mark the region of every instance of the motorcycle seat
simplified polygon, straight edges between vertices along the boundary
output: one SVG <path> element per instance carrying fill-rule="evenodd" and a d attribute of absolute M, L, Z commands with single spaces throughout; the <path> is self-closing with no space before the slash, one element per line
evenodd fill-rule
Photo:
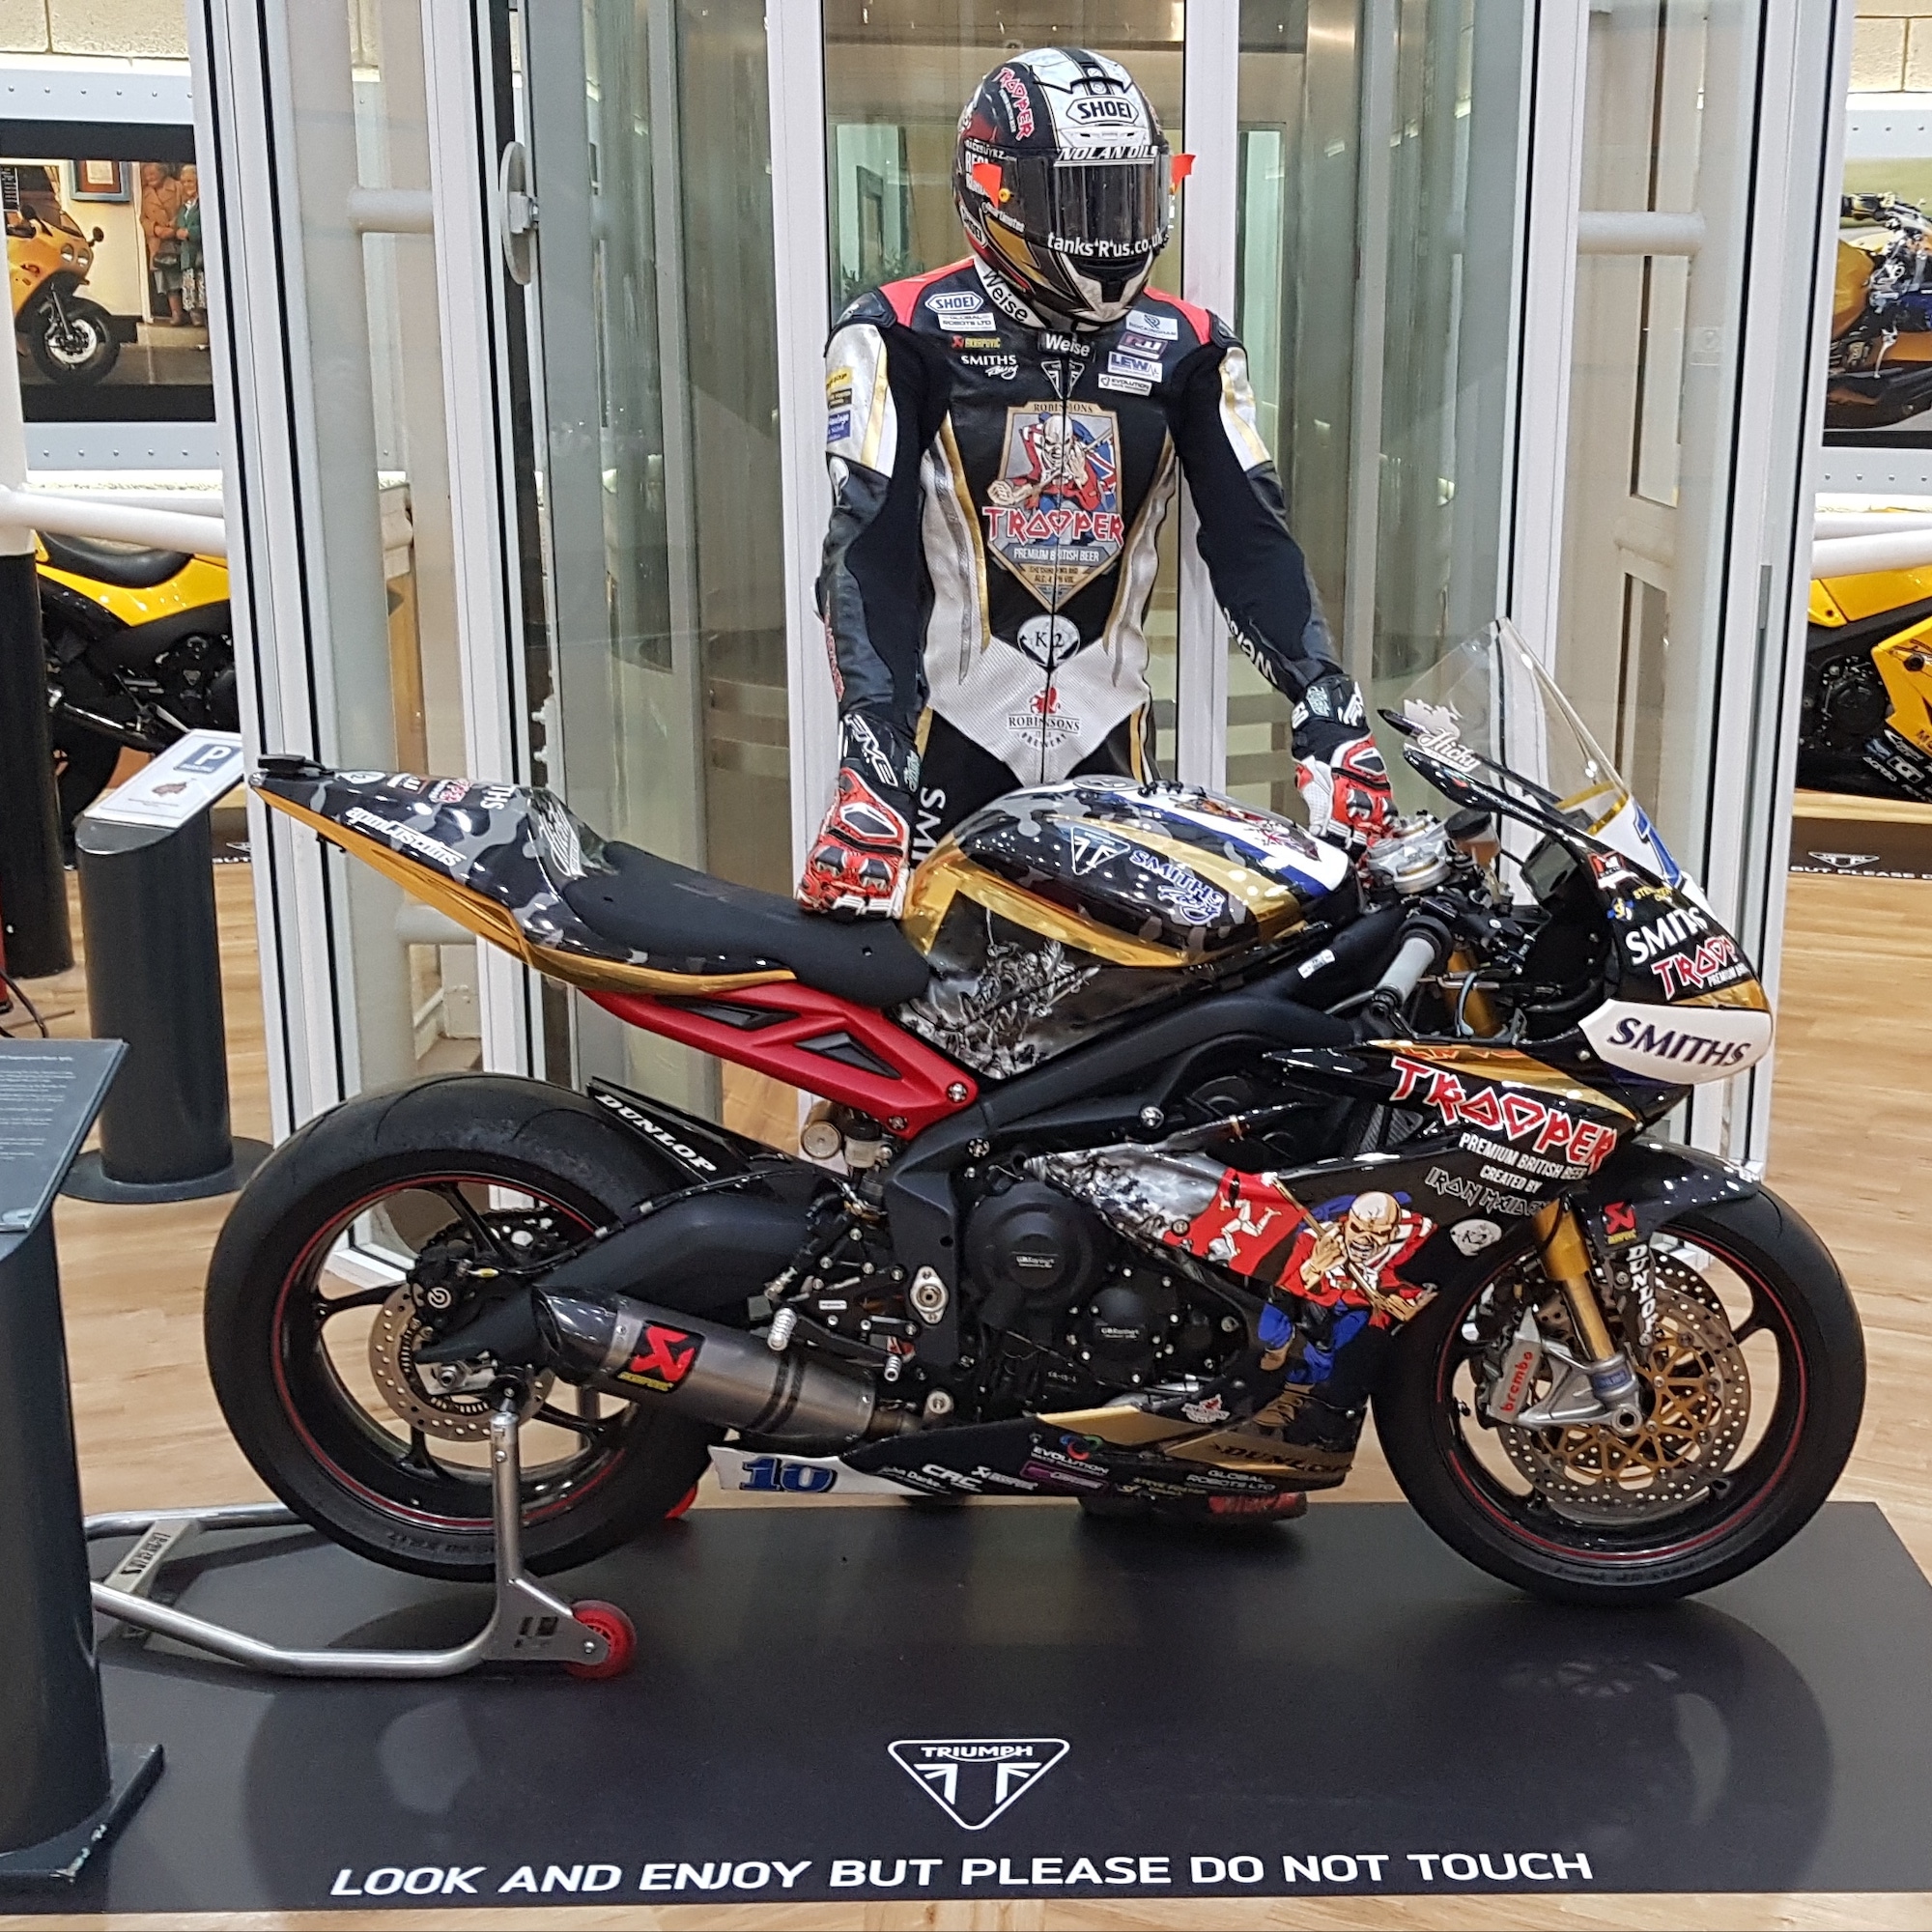
<path fill-rule="evenodd" d="M 177 575 L 190 560 L 189 554 L 41 531 L 40 540 L 52 568 L 126 588 L 153 588 Z"/>
<path fill-rule="evenodd" d="M 572 912 L 597 934 L 647 956 L 701 956 L 730 971 L 783 966 L 805 984 L 866 1007 L 886 1009 L 919 997 L 925 990 L 930 967 L 895 924 L 883 921 L 844 922 L 806 912 L 789 899 L 692 869 L 620 841 L 606 841 L 601 855 L 615 871 L 592 871 L 570 882 L 561 894 Z"/>

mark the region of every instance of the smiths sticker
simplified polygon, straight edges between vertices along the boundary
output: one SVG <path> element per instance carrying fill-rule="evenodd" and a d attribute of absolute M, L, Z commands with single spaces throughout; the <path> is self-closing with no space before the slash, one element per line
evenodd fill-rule
<path fill-rule="evenodd" d="M 616 1372 L 616 1379 L 653 1392 L 668 1393 L 685 1381 L 697 1361 L 703 1341 L 700 1335 L 660 1323 L 647 1323 L 636 1350 L 624 1367 Z"/>
<path fill-rule="evenodd" d="M 1002 474 L 991 481 L 982 513 L 988 521 L 987 548 L 1049 608 L 1074 593 L 1112 565 L 1122 548 L 1124 526 L 1121 509 L 1118 419 L 1094 404 L 1076 403 L 1021 406 L 1009 409 Z"/>

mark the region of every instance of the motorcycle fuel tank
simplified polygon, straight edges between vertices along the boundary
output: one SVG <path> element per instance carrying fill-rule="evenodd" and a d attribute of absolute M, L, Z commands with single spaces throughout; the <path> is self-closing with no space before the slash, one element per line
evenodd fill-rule
<path fill-rule="evenodd" d="M 997 1080 L 1014 1076 L 1118 1025 L 1135 1009 L 1295 930 L 1323 900 L 1350 883 L 1350 860 L 1287 820 L 1190 787 L 1095 776 L 1009 794 L 964 821 L 918 869 L 903 927 L 933 968 L 927 993 L 895 1012 L 896 1021 L 979 1073 Z"/>
<path fill-rule="evenodd" d="M 1302 922 L 1311 906 L 1346 882 L 1350 867 L 1345 853 L 1320 843 L 1292 821 L 1195 788 L 1094 776 L 1009 794 L 965 820 L 919 869 L 904 924 L 915 944 L 927 951 L 954 898 L 962 895 L 1022 926 L 1122 966 L 1181 967 L 1275 939 Z"/>

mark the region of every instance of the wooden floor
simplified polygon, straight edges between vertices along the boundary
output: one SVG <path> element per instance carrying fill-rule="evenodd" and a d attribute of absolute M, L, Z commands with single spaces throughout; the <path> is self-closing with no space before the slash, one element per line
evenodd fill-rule
<path fill-rule="evenodd" d="M 1792 877 L 1779 1016 L 1771 1183 L 1817 1228 L 1852 1281 L 1865 1324 L 1872 1378 L 1863 1435 L 1837 1493 L 1879 1502 L 1922 1568 L 1932 1575 L 1932 1288 L 1925 1264 L 1932 1106 L 1926 1044 L 1932 1041 L 1932 884 L 1802 874 Z M 200 1293 L 207 1253 L 230 1203 L 108 1208 L 64 1201 L 57 1213 L 84 1494 L 90 1511 L 245 1499 L 265 1493 L 226 1435 L 201 1365 Z M 1932 1927 L 1932 1896 L 1879 1894 L 1785 1897 L 1565 1897 L 1286 1901 L 999 1901 L 867 1906 L 568 1908 L 541 1915 L 555 1926 L 1039 1928 L 1177 1926 Z M 216 869 L 237 1131 L 267 1135 L 267 1097 L 248 868 Z M 417 1912 L 214 1917 L 170 1922 L 200 1925 L 415 1926 L 433 1921 Z M 63 1035 L 87 1033 L 80 969 L 29 988 Z M 1345 1494 L 1351 1500 L 1396 1497 L 1388 1472 L 1370 1443 Z M 438 1926 L 511 1926 L 533 1915 L 488 1912 L 434 1914 Z M 157 1921 L 0 1918 L 0 1925 L 105 1924 Z"/>

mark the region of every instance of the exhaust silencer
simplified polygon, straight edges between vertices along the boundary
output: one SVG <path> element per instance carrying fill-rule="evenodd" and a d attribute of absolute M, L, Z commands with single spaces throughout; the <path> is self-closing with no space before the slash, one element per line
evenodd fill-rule
<path fill-rule="evenodd" d="M 592 1298 L 536 1290 L 537 1323 L 557 1366 L 583 1384 L 627 1400 L 662 1400 L 707 1423 L 737 1428 L 749 1435 L 797 1442 L 850 1442 L 875 1432 L 875 1389 L 868 1378 L 793 1350 L 775 1352 L 757 1336 L 619 1295 Z"/>

